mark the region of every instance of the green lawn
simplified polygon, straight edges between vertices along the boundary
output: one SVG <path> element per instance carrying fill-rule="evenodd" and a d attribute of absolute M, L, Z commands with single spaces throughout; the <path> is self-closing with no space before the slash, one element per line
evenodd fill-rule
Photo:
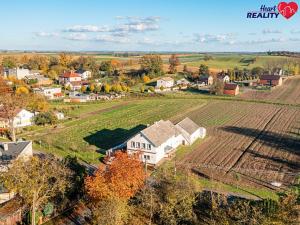
<path fill-rule="evenodd" d="M 73 110 L 72 115 L 81 116 L 71 120 L 62 123 L 56 128 L 48 127 L 42 128 L 36 132 L 27 133 L 23 136 L 35 141 L 35 149 L 56 154 L 61 156 L 72 155 L 76 156 L 85 161 L 95 163 L 99 162 L 99 158 L 103 156 L 104 150 L 108 149 L 122 143 L 136 133 L 146 127 L 147 124 L 151 124 L 155 121 L 162 119 L 167 119 L 178 120 L 191 111 L 201 107 L 206 104 L 206 100 L 196 99 L 176 99 L 154 98 L 154 99 L 127 101 L 101 103 L 97 103 L 88 105 L 83 105 Z M 82 118 L 82 112 L 89 112 L 96 111 L 92 114 L 86 114 Z M 55 107 L 62 107 L 62 105 L 56 105 Z M 117 105 L 120 107 L 112 107 Z M 90 107 L 94 109 L 86 109 Z M 102 153 L 98 151 L 102 149 Z M 99 108 L 103 111 L 98 111 Z"/>

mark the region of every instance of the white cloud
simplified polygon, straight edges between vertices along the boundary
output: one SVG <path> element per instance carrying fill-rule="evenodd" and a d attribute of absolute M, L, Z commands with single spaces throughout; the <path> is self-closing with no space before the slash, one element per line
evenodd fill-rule
<path fill-rule="evenodd" d="M 262 29 L 262 33 L 265 34 L 280 34 L 283 32 L 279 30 L 264 29 L 263 31 Z"/>
<path fill-rule="evenodd" d="M 101 26 L 89 25 L 74 25 L 74 26 L 67 28 L 62 31 L 67 32 L 108 32 L 109 30 L 110 29 L 106 26 L 103 26 L 99 27 Z"/>
<path fill-rule="evenodd" d="M 235 34 L 231 33 L 227 33 L 229 34 L 218 34 L 214 35 L 210 34 L 195 34 L 195 40 L 196 42 L 205 43 L 214 43 L 218 42 L 226 44 L 231 44 L 235 42 Z"/>
<path fill-rule="evenodd" d="M 284 42 L 288 40 L 284 38 L 272 38 L 270 39 L 261 39 L 253 40 L 242 42 L 240 43 L 243 44 L 260 44 L 275 43 Z"/>
<path fill-rule="evenodd" d="M 36 32 L 35 35 L 39 37 L 57 37 L 60 35 L 57 33 L 52 32 L 48 33 L 50 32 L 45 32 L 41 31 L 43 32 Z"/>
<path fill-rule="evenodd" d="M 65 39 L 77 41 L 87 41 L 92 39 L 90 38 L 85 34 L 83 33 L 73 33 L 69 35 L 70 36 L 65 37 Z"/>

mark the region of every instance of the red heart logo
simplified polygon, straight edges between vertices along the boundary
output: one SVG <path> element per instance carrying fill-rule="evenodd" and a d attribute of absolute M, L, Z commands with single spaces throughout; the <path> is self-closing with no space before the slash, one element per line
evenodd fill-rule
<path fill-rule="evenodd" d="M 285 3 L 287 2 L 280 2 L 277 7 L 280 14 L 284 16 L 287 19 L 291 18 L 297 11 L 298 10 L 298 6 L 297 3 L 293 2 Z"/>

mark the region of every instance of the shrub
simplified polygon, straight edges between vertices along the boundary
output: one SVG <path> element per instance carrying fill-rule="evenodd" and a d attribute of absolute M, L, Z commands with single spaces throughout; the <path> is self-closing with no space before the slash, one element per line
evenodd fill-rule
<path fill-rule="evenodd" d="M 43 112 L 45 113 L 40 113 L 37 115 L 35 117 L 34 121 L 36 125 L 41 125 L 52 124 L 50 125 L 56 124 L 58 119 L 57 118 L 53 112 Z"/>

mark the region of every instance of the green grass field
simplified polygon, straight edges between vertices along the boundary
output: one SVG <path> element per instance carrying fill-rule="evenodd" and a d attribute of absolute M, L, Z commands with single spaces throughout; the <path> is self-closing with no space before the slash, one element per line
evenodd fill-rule
<path fill-rule="evenodd" d="M 58 125 L 57 128 L 47 127 L 31 132 L 27 132 L 24 136 L 29 139 L 34 140 L 36 149 L 62 156 L 71 155 L 76 156 L 82 160 L 91 163 L 99 163 L 99 158 L 103 156 L 103 151 L 122 143 L 142 129 L 146 127 L 147 124 L 151 124 L 155 121 L 162 119 L 168 119 L 177 120 L 182 118 L 187 113 L 201 107 L 206 104 L 206 100 L 196 99 L 173 99 L 155 98 L 157 99 L 111 102 L 88 104 L 84 104 L 74 108 L 70 115 L 75 116 L 72 120 L 68 120 Z M 52 107 L 66 107 L 66 105 L 61 104 L 57 104 Z M 72 108 L 72 105 L 67 106 Z"/>
<path fill-rule="evenodd" d="M 197 66 L 197 68 L 200 64 L 204 64 L 214 69 L 232 69 L 236 67 L 243 69 L 245 68 L 250 69 L 257 66 L 262 67 L 267 66 L 265 65 L 269 62 L 274 62 L 286 59 L 288 57 L 278 56 L 259 55 L 245 54 L 212 54 L 210 55 L 214 58 L 213 59 L 206 61 L 204 59 L 204 55 L 198 54 L 196 55 L 180 56 L 180 61 L 185 64 L 189 66 Z M 254 63 L 250 63 L 248 62 L 255 58 L 257 59 Z"/>

